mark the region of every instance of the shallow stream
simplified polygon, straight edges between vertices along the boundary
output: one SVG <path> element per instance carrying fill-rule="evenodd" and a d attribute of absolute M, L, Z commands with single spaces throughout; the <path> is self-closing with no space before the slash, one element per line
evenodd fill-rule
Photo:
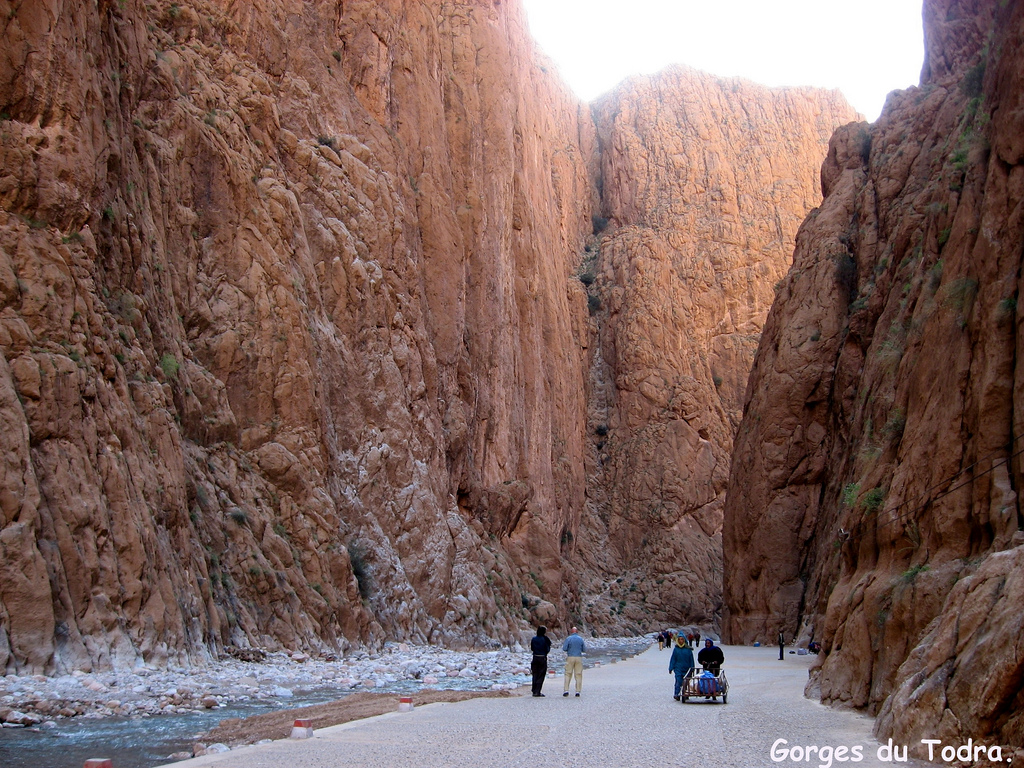
<path fill-rule="evenodd" d="M 115 768 L 150 768 L 170 762 L 168 756 L 177 752 L 190 752 L 197 735 L 218 725 L 222 719 L 246 717 L 284 708 L 290 709 L 340 699 L 352 692 L 326 686 L 313 689 L 296 689 L 292 698 L 241 702 L 224 707 L 185 714 L 130 718 L 120 717 L 59 719 L 53 728 L 0 728 L 0 767 L 5 768 L 82 768 L 86 760 L 92 758 L 110 758 Z M 492 683 L 515 683 L 528 686 L 530 680 L 528 675 L 506 675 L 492 680 L 448 678 L 435 687 L 452 690 L 479 690 L 489 688 Z M 588 653 L 584 666 L 591 667 L 597 662 L 612 663 L 636 653 L 636 644 L 607 644 Z M 401 681 L 375 690 L 379 692 L 402 694 L 414 693 L 424 687 L 417 681 Z"/>

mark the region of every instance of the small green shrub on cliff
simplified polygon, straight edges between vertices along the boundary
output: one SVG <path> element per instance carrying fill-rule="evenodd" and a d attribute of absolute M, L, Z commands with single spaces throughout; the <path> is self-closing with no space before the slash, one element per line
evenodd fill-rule
<path fill-rule="evenodd" d="M 929 566 L 926 564 L 918 564 L 910 568 L 902 574 L 902 578 L 905 583 L 913 583 L 918 575 L 921 573 L 929 570 Z"/>
<path fill-rule="evenodd" d="M 875 487 L 867 492 L 862 499 L 862 504 L 866 513 L 871 514 L 877 513 L 882 506 L 885 496 L 882 487 Z"/>
<path fill-rule="evenodd" d="M 247 525 L 249 521 L 248 516 L 245 511 L 236 507 L 229 512 L 229 515 L 233 521 L 239 525 Z"/>
<path fill-rule="evenodd" d="M 160 360 L 160 366 L 165 376 L 169 380 L 176 380 L 177 378 L 180 365 L 175 356 L 168 354 L 164 354 Z"/>
<path fill-rule="evenodd" d="M 943 271 L 943 262 L 940 258 L 931 268 L 929 272 L 929 287 L 932 292 L 936 291 L 941 283 Z"/>
<path fill-rule="evenodd" d="M 890 440 L 897 443 L 902 437 L 905 428 L 906 418 L 902 408 L 895 408 L 891 413 L 888 420 L 881 430 L 883 435 Z"/>
<path fill-rule="evenodd" d="M 842 498 L 842 502 L 844 506 L 853 508 L 856 504 L 860 489 L 860 483 L 850 483 L 843 487 Z"/>
<path fill-rule="evenodd" d="M 972 99 L 981 96 L 983 81 L 986 69 L 986 62 L 982 61 L 968 70 L 965 74 L 960 84 L 961 91 L 968 97 Z"/>
<path fill-rule="evenodd" d="M 978 281 L 972 278 L 960 278 L 950 283 L 944 302 L 944 304 L 958 310 L 963 310 L 972 304 L 977 294 L 978 288 Z"/>

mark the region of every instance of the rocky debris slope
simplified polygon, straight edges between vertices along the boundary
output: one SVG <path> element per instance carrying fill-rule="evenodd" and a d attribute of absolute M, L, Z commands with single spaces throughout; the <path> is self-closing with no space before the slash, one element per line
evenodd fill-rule
<path fill-rule="evenodd" d="M 738 79 L 718 77 L 679 66 L 655 75 L 631 79 L 593 105 L 601 152 L 602 211 L 596 225 L 606 228 L 581 268 L 596 326 L 587 429 L 593 449 L 588 466 L 588 516 L 581 528 L 580 552 L 592 565 L 587 620 L 595 625 L 626 620 L 639 624 L 679 621 L 679 613 L 707 627 L 714 626 L 721 609 L 721 524 L 733 435 L 740 418 L 744 387 L 764 319 L 774 297 L 773 287 L 789 266 L 798 224 L 821 199 L 815 158 L 822 158 L 834 129 L 858 117 L 838 92 L 799 88 L 771 89 Z"/>
<path fill-rule="evenodd" d="M 752 373 L 726 500 L 725 555 L 726 636 L 732 643 L 771 639 L 778 630 L 821 640 L 823 651 L 811 688 L 824 700 L 877 711 L 879 734 L 912 745 L 922 738 L 1021 745 L 1024 740 L 1021 685 L 1024 663 L 1020 650 L 1024 522 L 1020 506 L 1022 411 L 1020 286 L 1024 236 L 1024 81 L 1024 8 L 1018 4 L 931 0 L 925 3 L 926 58 L 920 87 L 893 93 L 877 124 L 848 126 L 835 134 L 821 175 L 825 199 L 800 228 L 793 264 L 765 326 Z"/>

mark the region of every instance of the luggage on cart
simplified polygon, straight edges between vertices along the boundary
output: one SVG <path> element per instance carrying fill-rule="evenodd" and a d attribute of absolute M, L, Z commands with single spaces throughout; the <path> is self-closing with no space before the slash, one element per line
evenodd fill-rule
<path fill-rule="evenodd" d="M 718 682 L 716 677 L 708 671 L 704 671 L 697 679 L 698 693 L 705 695 L 709 695 L 718 693 Z"/>
<path fill-rule="evenodd" d="M 723 704 L 728 703 L 728 682 L 723 670 L 717 670 L 717 674 L 707 669 L 699 673 L 695 670 L 685 679 L 681 694 L 681 702 L 687 703 L 691 698 L 695 699 L 699 697 L 709 698 L 716 702 L 720 696 Z"/>

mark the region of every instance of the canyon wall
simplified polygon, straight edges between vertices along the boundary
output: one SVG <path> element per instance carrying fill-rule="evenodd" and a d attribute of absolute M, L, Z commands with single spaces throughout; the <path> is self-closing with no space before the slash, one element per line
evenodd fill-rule
<path fill-rule="evenodd" d="M 673 72 L 656 91 L 635 83 L 602 106 L 601 129 L 530 42 L 516 1 L 232 1 L 0 2 L 4 44 L 0 50 L 0 464 L 0 668 L 21 673 L 199 661 L 249 646 L 331 652 L 393 640 L 477 647 L 519 641 L 532 622 L 586 621 L 609 632 L 648 627 L 653 619 L 714 621 L 720 597 L 718 565 L 721 489 L 745 371 L 774 282 L 788 263 L 794 224 L 815 201 L 807 178 L 825 153 L 824 136 L 849 116 L 833 95 L 793 91 L 780 96 L 737 82 Z M 734 174 L 758 186 L 750 193 L 732 190 Z M 595 238 L 593 215 L 613 225 Z M 638 155 L 636 136 L 659 148 Z"/>
<path fill-rule="evenodd" d="M 475 646 L 518 638 L 526 594 L 561 603 L 560 534 L 582 502 L 586 296 L 572 274 L 592 225 L 594 133 L 589 114 L 534 51 L 517 4 L 467 2 L 129 2 L 5 4 L 0 89 L 3 116 L 0 245 L 3 447 L 0 667 L 37 670 L 185 658 L 249 644 L 321 650 L 393 639 Z"/>
<path fill-rule="evenodd" d="M 580 269 L 598 328 L 591 368 L 591 398 L 587 430 L 595 451 L 588 468 L 588 513 L 580 549 L 591 567 L 586 568 L 587 620 L 595 625 L 646 627 L 651 620 L 669 625 L 682 617 L 708 627 L 716 627 L 721 610 L 721 525 L 733 435 L 740 418 L 744 388 L 762 325 L 774 297 L 773 286 L 788 270 L 798 225 L 821 198 L 815 159 L 823 156 L 834 129 L 858 117 L 839 92 L 805 88 L 771 89 L 740 79 L 718 77 L 679 66 L 653 76 L 632 78 L 593 104 L 600 146 L 602 199 L 599 225 L 608 227 Z"/>
<path fill-rule="evenodd" d="M 1024 8 L 1018 3 L 930 0 L 924 4 L 926 55 L 920 87 L 892 93 L 877 123 L 847 126 L 836 133 L 821 173 L 824 200 L 799 229 L 794 261 L 766 323 L 748 386 L 746 410 L 738 432 L 725 508 L 725 631 L 730 642 L 770 641 L 778 630 L 823 644 L 808 690 L 823 700 L 878 712 L 877 732 L 917 751 L 921 738 L 1019 746 L 1024 742 L 1022 628 L 1024 537 L 1019 492 L 1022 479 L 1021 284 L 1024 201 Z"/>

